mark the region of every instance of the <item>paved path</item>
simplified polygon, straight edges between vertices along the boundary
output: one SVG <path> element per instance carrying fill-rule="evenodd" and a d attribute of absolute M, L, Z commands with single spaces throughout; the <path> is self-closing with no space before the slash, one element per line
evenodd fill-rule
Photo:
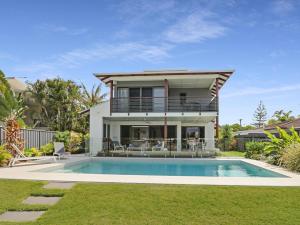
<path fill-rule="evenodd" d="M 7 211 L 0 215 L 0 223 L 1 221 L 12 222 L 27 222 L 34 221 L 41 217 L 46 211 Z M 22 204 L 34 205 L 38 204 L 39 205 L 47 205 L 51 206 L 56 204 L 61 198 L 62 197 L 55 197 L 35 196 L 30 196 L 24 200 Z M 73 182 L 49 182 L 49 183 L 43 186 L 43 188 L 48 189 L 70 189 L 76 184 Z"/>
<path fill-rule="evenodd" d="M 24 203 L 22 204 L 35 205 L 54 205 L 62 198 L 60 197 L 52 197 L 36 196 L 30 196 L 22 202 Z"/>
<path fill-rule="evenodd" d="M 76 184 L 73 182 L 50 182 L 44 186 L 44 188 L 49 189 L 70 189 Z"/>

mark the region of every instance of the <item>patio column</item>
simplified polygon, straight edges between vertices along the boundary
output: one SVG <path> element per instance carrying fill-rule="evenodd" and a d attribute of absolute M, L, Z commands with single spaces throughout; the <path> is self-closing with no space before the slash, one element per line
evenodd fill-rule
<path fill-rule="evenodd" d="M 219 139 L 219 78 L 216 78 L 216 105 L 217 109 L 216 124 L 216 138 L 218 142 Z"/>
<path fill-rule="evenodd" d="M 113 101 L 113 81 L 111 81 L 110 84 L 110 115 L 112 113 Z"/>
<path fill-rule="evenodd" d="M 166 78 L 164 81 L 164 89 L 165 93 L 164 95 L 165 99 L 164 97 L 165 101 L 164 103 L 165 105 L 165 110 L 164 108 L 165 113 L 164 122 L 164 140 L 166 144 L 167 142 L 168 133 L 167 124 L 167 119 L 168 103 L 168 81 Z"/>
<path fill-rule="evenodd" d="M 177 130 L 176 135 L 177 133 L 176 139 L 177 147 L 177 151 L 181 151 L 182 149 L 182 138 L 181 129 L 182 131 L 181 126 L 181 122 L 177 123 L 177 127 L 176 125 Z"/>

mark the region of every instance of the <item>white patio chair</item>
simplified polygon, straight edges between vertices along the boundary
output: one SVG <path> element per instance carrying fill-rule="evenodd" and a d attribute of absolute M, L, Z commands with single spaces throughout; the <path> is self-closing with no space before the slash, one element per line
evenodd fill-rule
<path fill-rule="evenodd" d="M 112 141 L 113 147 L 113 149 L 114 151 L 121 150 L 124 152 L 125 150 L 125 146 L 120 144 L 118 141 Z"/>
<path fill-rule="evenodd" d="M 164 141 L 158 141 L 157 145 L 156 145 L 152 147 L 152 151 L 167 151 L 167 147 L 166 149 L 165 146 Z"/>
<path fill-rule="evenodd" d="M 57 156 L 60 161 L 61 157 L 68 156 L 72 155 L 71 154 L 70 152 L 66 152 L 65 149 L 64 143 L 62 142 L 56 142 L 52 143 L 54 144 L 54 151 L 53 156 Z"/>
<path fill-rule="evenodd" d="M 16 156 L 10 160 L 9 165 L 9 167 L 13 167 L 14 166 L 16 162 L 21 161 L 32 161 L 39 162 L 47 160 L 51 160 L 56 161 L 56 158 L 51 156 L 45 156 L 29 157 L 25 156 L 23 152 L 14 144 L 12 144 L 12 146 L 14 149 L 16 153 Z"/>

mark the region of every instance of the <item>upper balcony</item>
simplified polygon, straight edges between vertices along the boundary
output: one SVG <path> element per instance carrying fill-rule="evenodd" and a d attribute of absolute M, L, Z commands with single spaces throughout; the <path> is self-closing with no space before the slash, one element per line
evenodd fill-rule
<path fill-rule="evenodd" d="M 218 108 L 217 102 L 217 97 L 212 98 L 194 97 L 186 97 L 182 98 L 174 97 L 130 97 L 132 98 L 126 97 L 121 97 L 117 98 L 111 98 L 111 113 L 127 113 L 140 112 L 144 113 L 157 112 L 216 112 Z"/>
<path fill-rule="evenodd" d="M 173 113 L 168 115 L 174 115 L 173 112 L 180 113 L 191 112 L 191 113 L 210 112 L 214 112 L 218 113 L 218 102 L 219 90 L 233 73 L 233 70 L 211 71 L 168 70 L 166 71 L 148 71 L 132 73 L 111 73 L 95 74 L 100 80 L 110 87 L 110 113 L 116 113 L 113 115 L 118 116 L 118 113 L 139 113 L 132 115 L 143 116 L 143 113 L 156 113 L 154 112 L 167 113 L 171 112 Z"/>

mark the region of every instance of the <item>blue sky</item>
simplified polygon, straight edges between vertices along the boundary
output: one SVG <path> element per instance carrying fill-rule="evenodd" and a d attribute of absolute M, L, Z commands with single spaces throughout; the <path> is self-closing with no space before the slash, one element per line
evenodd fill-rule
<path fill-rule="evenodd" d="M 278 109 L 292 110 L 294 115 L 300 115 L 300 102 L 299 98 L 300 88 L 299 73 L 300 57 L 300 1 L 294 0 L 250 0 L 195 0 L 181 1 L 169 0 L 115 1 L 111 0 L 93 1 L 58 1 L 0 0 L 0 68 L 9 76 L 28 77 L 24 80 L 33 80 L 59 76 L 66 79 L 72 79 L 79 83 L 84 82 L 88 87 L 99 82 L 91 73 L 98 72 L 136 71 L 156 69 L 198 69 L 202 70 L 235 69 L 236 73 L 226 84 L 221 92 L 220 119 L 221 124 L 238 122 L 241 117 L 244 124 L 252 123 L 253 113 L 261 99 L 266 106 L 269 118 Z"/>

